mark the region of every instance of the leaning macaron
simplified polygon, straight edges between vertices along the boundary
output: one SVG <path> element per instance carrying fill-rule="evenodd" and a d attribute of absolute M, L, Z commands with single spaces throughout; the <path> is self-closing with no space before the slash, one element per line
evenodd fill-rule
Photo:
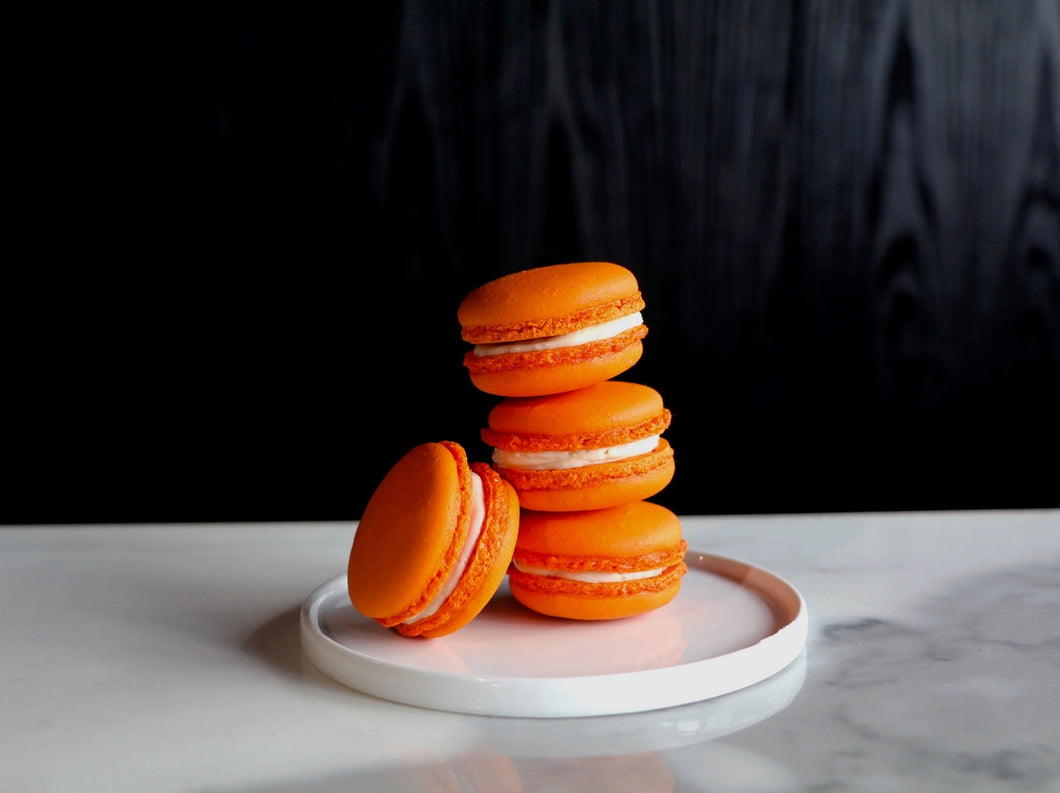
<path fill-rule="evenodd" d="M 651 497 L 670 484 L 675 471 L 673 450 L 661 434 L 670 426 L 671 414 L 657 391 L 643 384 L 611 380 L 571 392 L 539 397 L 506 398 L 495 405 L 488 415 L 488 427 L 481 431 L 482 440 L 493 448 L 492 459 L 494 469 L 517 489 L 522 508 L 545 511 L 565 511 L 599 509 Z"/>
<path fill-rule="evenodd" d="M 362 614 L 406 636 L 441 637 L 466 625 L 484 608 L 502 582 L 514 549 L 519 519 L 519 506 L 515 490 L 485 463 L 468 463 L 466 452 L 459 444 L 444 441 L 418 445 L 405 454 L 388 472 L 373 493 L 356 528 L 348 563 L 347 584 L 351 603 Z"/>
<path fill-rule="evenodd" d="M 684 559 L 687 548 L 678 516 L 664 507 L 644 500 L 601 510 L 569 512 L 522 512 L 519 535 L 509 573 L 509 586 L 515 599 L 533 611 L 550 616 L 584 620 L 601 620 L 627 617 L 658 609 L 675 598 L 687 569 Z"/>
<path fill-rule="evenodd" d="M 515 272 L 486 283 L 467 295 L 458 308 L 462 339 L 475 345 L 463 358 L 472 383 L 482 391 L 499 396 L 532 396 L 557 393 L 585 387 L 614 377 L 632 367 L 643 354 L 642 340 L 648 332 L 640 313 L 645 304 L 636 279 L 630 270 L 614 263 L 593 261 L 552 265 Z"/>

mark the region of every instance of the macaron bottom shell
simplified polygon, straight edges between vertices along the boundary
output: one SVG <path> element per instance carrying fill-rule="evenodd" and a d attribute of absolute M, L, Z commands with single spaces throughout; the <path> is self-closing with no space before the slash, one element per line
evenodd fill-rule
<path fill-rule="evenodd" d="M 609 380 L 626 371 L 639 361 L 643 353 L 643 343 L 638 339 L 631 344 L 615 347 L 600 343 L 588 344 L 547 355 L 543 353 L 526 353 L 498 357 L 509 359 L 505 368 L 492 368 L 503 361 L 475 358 L 471 352 L 464 357 L 471 381 L 479 390 L 496 396 L 513 397 L 541 396 L 572 391 Z"/>
<path fill-rule="evenodd" d="M 513 597 L 524 606 L 543 615 L 575 620 L 607 620 L 624 618 L 653 611 L 671 602 L 679 592 L 686 566 L 682 563 L 670 568 L 658 578 L 637 582 L 642 588 L 636 588 L 628 584 L 588 584 L 524 573 L 512 569 L 509 573 L 509 584 Z"/>

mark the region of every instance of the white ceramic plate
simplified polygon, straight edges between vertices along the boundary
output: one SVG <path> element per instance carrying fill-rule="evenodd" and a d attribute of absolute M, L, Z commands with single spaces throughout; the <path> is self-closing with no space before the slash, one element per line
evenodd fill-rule
<path fill-rule="evenodd" d="M 795 588 L 773 573 L 740 561 L 690 550 L 685 558 L 689 569 L 678 596 L 666 606 L 644 615 L 613 621 L 589 622 L 555 619 L 533 613 L 515 601 L 505 583 L 484 610 L 466 627 L 448 636 L 430 640 L 405 638 L 358 614 L 348 600 L 345 574 L 324 583 L 309 595 L 301 611 L 301 636 L 304 653 L 314 665 L 336 681 L 367 694 L 407 704 L 448 711 L 499 716 L 540 717 L 577 717 L 646 711 L 713 698 L 760 682 L 788 666 L 805 646 L 808 624 L 806 604 Z"/>

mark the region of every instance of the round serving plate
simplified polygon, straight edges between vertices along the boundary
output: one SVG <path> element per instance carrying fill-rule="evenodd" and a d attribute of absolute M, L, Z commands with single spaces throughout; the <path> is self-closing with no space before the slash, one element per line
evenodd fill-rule
<path fill-rule="evenodd" d="M 309 595 L 301 610 L 301 636 L 304 653 L 314 665 L 337 682 L 373 696 L 432 709 L 497 716 L 556 718 L 641 712 L 710 699 L 750 686 L 778 673 L 798 657 L 806 642 L 808 622 L 805 600 L 791 584 L 767 570 L 723 556 L 691 551 L 686 556 L 688 570 L 676 599 L 653 612 L 621 620 L 588 622 L 542 617 L 520 605 L 504 584 L 484 610 L 469 624 L 451 635 L 435 639 L 406 638 L 357 613 L 348 599 L 345 573 L 324 583 Z"/>

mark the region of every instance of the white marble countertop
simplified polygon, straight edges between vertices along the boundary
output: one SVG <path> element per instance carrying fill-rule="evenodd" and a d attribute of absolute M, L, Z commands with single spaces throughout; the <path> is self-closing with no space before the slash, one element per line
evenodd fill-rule
<path fill-rule="evenodd" d="M 575 719 L 503 718 L 434 711 L 375 699 L 334 682 L 304 660 L 299 639 L 299 609 L 310 591 L 343 571 L 355 524 L 298 523 L 0 528 L 0 791 L 11 793 L 62 791 L 276 791 L 672 791 L 1060 791 L 1060 510 L 683 518 L 690 547 L 752 562 L 784 577 L 803 594 L 810 614 L 806 651 L 789 667 L 762 683 L 712 700 L 637 714 Z"/>

